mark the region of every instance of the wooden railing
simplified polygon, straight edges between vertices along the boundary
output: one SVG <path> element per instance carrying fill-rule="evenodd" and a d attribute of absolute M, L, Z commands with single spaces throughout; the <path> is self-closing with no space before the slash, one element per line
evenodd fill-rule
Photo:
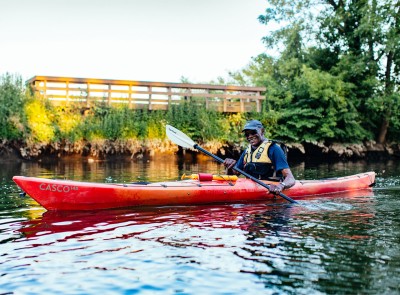
<path fill-rule="evenodd" d="M 90 107 L 98 103 L 105 104 L 109 106 L 126 105 L 130 108 L 138 109 L 161 110 L 167 110 L 170 105 L 177 104 L 185 101 L 189 101 L 195 103 L 204 103 L 208 109 L 213 109 L 222 112 L 248 112 L 253 111 L 260 112 L 262 101 L 266 98 L 261 94 L 267 89 L 263 87 L 235 86 L 200 84 L 176 83 L 152 82 L 121 80 L 110 80 L 86 78 L 57 77 L 45 76 L 35 76 L 27 81 L 34 91 L 48 99 L 53 104 L 68 104 L 72 103 L 81 105 L 83 107 Z"/>

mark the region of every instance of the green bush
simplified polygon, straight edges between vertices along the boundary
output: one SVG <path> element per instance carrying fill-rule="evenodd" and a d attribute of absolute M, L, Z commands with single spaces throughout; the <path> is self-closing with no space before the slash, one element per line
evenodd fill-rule
<path fill-rule="evenodd" d="M 25 92 L 21 77 L 7 73 L 0 77 L 0 138 L 5 139 L 16 139 L 21 138 L 24 132 L 25 125 L 25 121 L 23 108 L 29 94 Z"/>
<path fill-rule="evenodd" d="M 28 134 L 25 134 L 25 138 L 34 142 L 48 143 L 56 140 L 56 127 L 54 123 L 54 113 L 52 108 L 45 99 L 36 98 L 32 98 L 27 100 L 24 106 L 24 112 L 25 112 Z"/>

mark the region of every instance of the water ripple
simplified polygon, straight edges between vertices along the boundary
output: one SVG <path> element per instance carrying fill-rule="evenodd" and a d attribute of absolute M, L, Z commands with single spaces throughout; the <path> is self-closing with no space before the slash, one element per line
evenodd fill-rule
<path fill-rule="evenodd" d="M 301 200 L 301 207 L 284 202 L 203 206 L 188 206 L 144 208 L 131 208 L 90 212 L 46 212 L 30 199 L 18 197 L 16 187 L 9 184 L 5 186 L 0 211 L 0 293 L 31 294 L 199 294 L 355 294 L 398 294 L 400 283 L 400 200 L 398 191 L 386 188 L 400 185 L 397 174 L 387 175 L 379 165 L 381 173 L 378 178 L 377 190 L 348 195 L 338 194 L 321 199 Z M 118 177 L 101 175 L 101 180 L 115 181 Z M 334 169 L 326 173 L 336 174 Z M 128 172 L 124 174 L 126 178 L 131 177 Z"/>

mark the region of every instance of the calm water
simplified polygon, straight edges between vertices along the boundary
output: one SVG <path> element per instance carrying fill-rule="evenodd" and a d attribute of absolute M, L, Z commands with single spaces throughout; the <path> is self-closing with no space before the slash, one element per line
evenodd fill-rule
<path fill-rule="evenodd" d="M 108 162 L 71 160 L 50 164 L 8 161 L 1 161 L 0 230 L 0 294 L 308 294 L 400 294 L 400 168 L 396 162 L 364 162 L 315 165 L 303 163 L 291 167 L 296 178 L 310 179 L 345 175 L 374 170 L 377 174 L 377 186 L 372 193 L 365 192 L 355 195 L 337 195 L 329 199 L 305 201 L 312 206 L 296 206 L 284 202 L 203 206 L 133 208 L 92 212 L 61 213 L 47 212 L 28 197 L 20 197 L 18 189 L 11 180 L 13 175 L 51 177 L 100 182 L 158 181 L 178 179 L 184 173 L 208 172 L 217 173 L 222 171 L 222 167 L 206 158 L 194 162 L 192 158 L 180 159 L 173 157 L 144 161 L 117 160 Z"/>

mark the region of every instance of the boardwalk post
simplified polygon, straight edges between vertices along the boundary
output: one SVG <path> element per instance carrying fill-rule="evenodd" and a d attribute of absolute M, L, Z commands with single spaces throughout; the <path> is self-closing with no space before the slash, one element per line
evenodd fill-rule
<path fill-rule="evenodd" d="M 69 81 L 66 81 L 66 103 L 68 106 L 70 102 L 69 93 Z"/>
<path fill-rule="evenodd" d="M 206 109 L 209 109 L 210 108 L 209 101 L 209 97 L 207 96 L 205 97 L 206 103 Z M 208 94 L 211 92 L 207 89 L 206 92 Z"/>
<path fill-rule="evenodd" d="M 43 81 L 44 89 L 45 89 L 44 92 L 44 97 L 47 98 L 47 92 L 46 88 L 47 90 L 47 85 L 46 80 Z"/>
<path fill-rule="evenodd" d="M 132 102 L 133 98 L 132 91 L 132 84 L 129 84 L 129 91 L 128 89 L 129 93 L 128 95 L 129 103 L 129 109 L 133 108 L 132 107 Z"/>
<path fill-rule="evenodd" d="M 259 98 L 258 100 L 257 98 L 256 103 L 257 112 L 261 112 L 261 106 Z M 257 92 L 258 96 L 260 96 L 260 92 Z"/>
<path fill-rule="evenodd" d="M 88 81 L 87 85 L 87 89 L 86 102 L 86 107 L 89 108 L 90 106 L 89 100 L 90 96 L 90 84 Z"/>
<path fill-rule="evenodd" d="M 152 87 L 150 86 L 148 86 L 149 97 L 149 101 L 148 108 L 150 110 L 152 110 Z"/>
<path fill-rule="evenodd" d="M 228 97 L 224 96 L 223 101 L 223 112 L 227 112 L 227 98 Z M 223 93 L 226 95 L 227 94 L 226 89 Z"/>
<path fill-rule="evenodd" d="M 111 106 L 111 84 L 108 84 L 108 99 L 107 104 L 110 108 Z"/>
<path fill-rule="evenodd" d="M 168 109 L 171 105 L 172 101 L 172 97 L 171 92 L 172 94 L 171 87 L 167 87 L 168 101 Z"/>
<path fill-rule="evenodd" d="M 240 112 L 243 112 L 241 113 L 245 112 L 244 99 L 242 98 L 240 98 Z"/>

